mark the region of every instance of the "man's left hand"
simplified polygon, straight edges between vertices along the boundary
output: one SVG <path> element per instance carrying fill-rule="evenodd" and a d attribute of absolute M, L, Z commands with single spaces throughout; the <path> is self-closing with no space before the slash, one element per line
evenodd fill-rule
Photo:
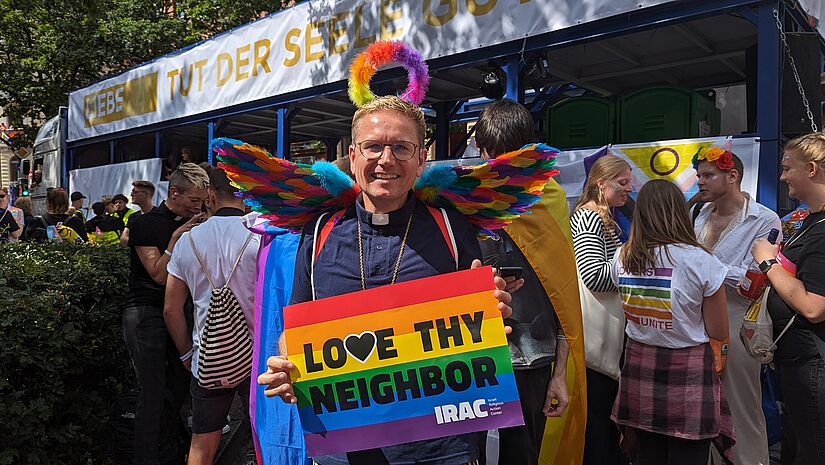
<path fill-rule="evenodd" d="M 548 417 L 561 417 L 569 403 L 569 398 L 566 381 L 565 377 L 559 376 L 553 376 L 548 385 L 546 393 L 546 398 L 543 410 L 544 415 Z"/>
<path fill-rule="evenodd" d="M 493 293 L 494 297 L 499 301 L 498 308 L 504 319 L 509 318 L 512 314 L 512 308 L 508 305 L 511 301 L 511 294 L 505 290 L 507 286 L 507 282 L 502 278 L 494 273 L 493 276 L 496 289 Z M 482 262 L 476 258 L 471 265 L 471 269 L 474 269 L 482 267 Z M 505 325 L 504 329 L 506 334 L 509 334 L 513 331 L 511 327 Z"/>
<path fill-rule="evenodd" d="M 755 241 L 752 250 L 752 255 L 757 264 L 768 259 L 775 259 L 779 252 L 780 248 L 778 244 L 772 244 L 764 238 L 762 238 Z"/>

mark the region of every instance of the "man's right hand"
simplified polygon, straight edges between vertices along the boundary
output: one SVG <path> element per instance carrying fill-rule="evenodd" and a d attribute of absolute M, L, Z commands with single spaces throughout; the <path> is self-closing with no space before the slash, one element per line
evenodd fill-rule
<path fill-rule="evenodd" d="M 190 231 L 193 227 L 202 222 L 206 219 L 206 213 L 198 213 L 192 217 L 185 223 L 175 230 L 173 234 L 173 239 L 176 241 L 181 237 L 183 233 Z"/>
<path fill-rule="evenodd" d="M 293 363 L 289 362 L 284 356 L 272 356 L 267 361 L 267 371 L 259 376 L 257 380 L 258 384 L 267 386 L 264 392 L 267 397 L 279 396 L 286 403 L 296 404 L 297 400 L 292 387 L 289 371 L 295 367 Z"/>

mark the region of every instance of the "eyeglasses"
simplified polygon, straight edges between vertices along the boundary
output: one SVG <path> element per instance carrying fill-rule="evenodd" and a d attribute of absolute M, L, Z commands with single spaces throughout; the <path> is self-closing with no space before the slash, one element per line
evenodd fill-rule
<path fill-rule="evenodd" d="M 390 144 L 386 144 L 372 140 L 365 140 L 356 144 L 361 154 L 366 160 L 374 160 L 379 158 L 383 155 L 385 147 L 389 147 L 391 152 L 395 158 L 401 161 L 407 161 L 414 157 L 419 146 L 409 141 L 398 141 Z"/>

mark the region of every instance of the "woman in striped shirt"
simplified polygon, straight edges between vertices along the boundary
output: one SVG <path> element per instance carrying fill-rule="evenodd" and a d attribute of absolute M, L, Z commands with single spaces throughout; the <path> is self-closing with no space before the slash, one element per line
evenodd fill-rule
<path fill-rule="evenodd" d="M 610 262 L 620 243 L 619 236 L 620 230 L 611 213 L 611 208 L 624 206 L 632 189 L 631 167 L 624 159 L 610 155 L 605 155 L 597 160 L 592 167 L 582 194 L 576 204 L 571 220 L 571 230 L 578 273 L 587 288 L 594 292 L 618 292 L 610 277 Z M 618 389 L 618 382 L 610 377 L 588 368 L 586 374 L 587 381 L 588 413 L 583 465 L 626 465 L 627 461 L 619 447 L 619 432 L 610 418 L 612 408 Z"/>

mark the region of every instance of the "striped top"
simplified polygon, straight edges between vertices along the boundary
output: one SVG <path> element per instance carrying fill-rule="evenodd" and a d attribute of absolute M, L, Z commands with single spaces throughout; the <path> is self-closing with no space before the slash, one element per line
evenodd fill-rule
<path fill-rule="evenodd" d="M 580 208 L 571 215 L 571 227 L 577 270 L 582 280 L 589 290 L 593 292 L 616 292 L 617 290 L 610 277 L 610 262 L 620 244 L 619 239 L 615 232 L 606 230 L 600 216 L 595 211 L 585 208 Z"/>

